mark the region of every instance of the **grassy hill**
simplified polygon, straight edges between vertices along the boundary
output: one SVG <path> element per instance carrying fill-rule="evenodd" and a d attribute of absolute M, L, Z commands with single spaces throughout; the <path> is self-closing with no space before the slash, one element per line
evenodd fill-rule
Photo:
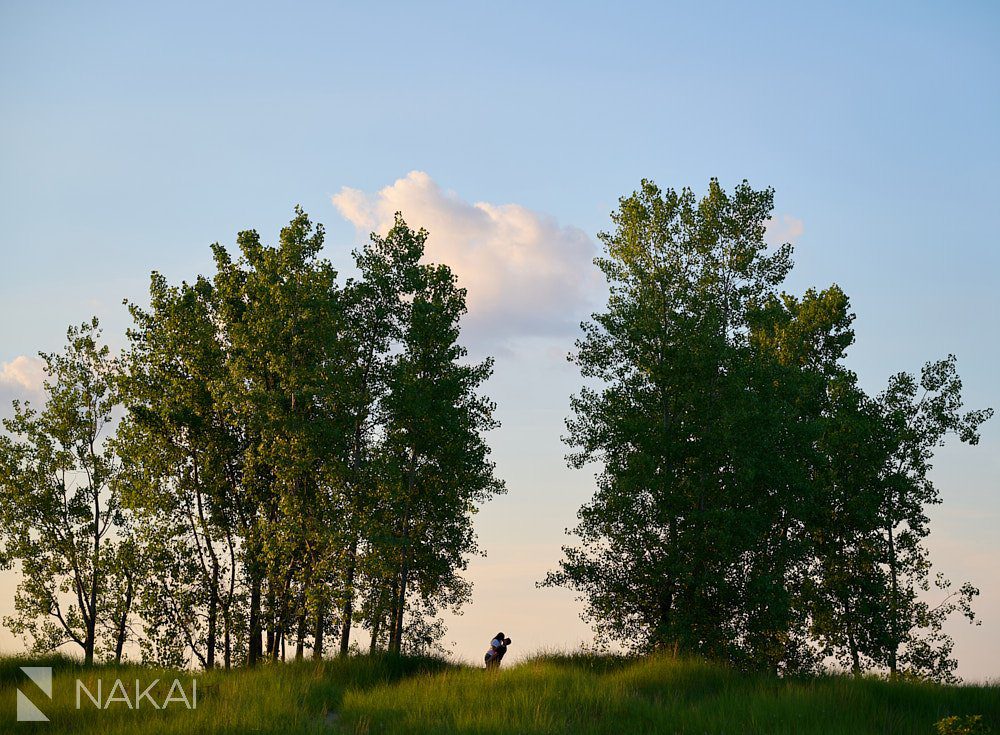
<path fill-rule="evenodd" d="M 937 732 L 935 723 L 948 716 L 982 715 L 983 728 L 976 732 L 1000 732 L 1000 685 L 949 686 L 833 676 L 791 680 L 745 675 L 703 661 L 662 658 L 631 660 L 578 656 L 543 656 L 492 674 L 430 658 L 368 658 L 295 663 L 228 672 L 192 673 L 126 666 L 83 669 L 69 659 L 0 659 L 0 733 L 93 733 L 102 735 L 158 733 L 480 733 L 684 733 L 701 735 L 759 733 L 907 733 L 931 735 Z M 76 679 L 94 694 L 100 678 L 106 700 L 116 678 L 122 679 L 132 705 L 136 678 L 144 688 L 161 678 L 150 696 L 162 705 L 169 683 L 177 677 L 190 699 L 193 675 L 197 680 L 197 708 L 191 710 L 175 700 L 159 711 L 143 699 L 137 710 L 120 700 L 98 710 L 83 693 L 80 710 L 76 708 Z M 53 699 L 49 700 L 18 670 L 25 665 L 54 666 Z M 50 719 L 50 723 L 15 722 L 15 687 L 21 689 Z"/>

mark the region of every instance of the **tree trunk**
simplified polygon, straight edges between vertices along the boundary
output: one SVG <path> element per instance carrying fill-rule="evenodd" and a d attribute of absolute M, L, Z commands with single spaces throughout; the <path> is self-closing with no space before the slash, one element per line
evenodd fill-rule
<path fill-rule="evenodd" d="M 131 607 L 134 590 L 133 589 L 133 581 L 131 573 L 126 572 L 126 590 L 125 601 L 117 631 L 116 638 L 115 663 L 120 665 L 127 631 L 127 620 Z"/>
<path fill-rule="evenodd" d="M 352 623 L 353 609 L 354 584 L 358 541 L 358 537 L 355 533 L 348 550 L 348 560 L 345 599 L 343 611 L 340 646 L 340 656 L 343 657 L 348 655 Z"/>
<path fill-rule="evenodd" d="M 378 645 L 378 638 L 381 626 L 381 611 L 379 611 L 376 618 L 374 620 L 372 625 L 371 638 L 369 648 L 369 654 L 375 653 Z"/>
<path fill-rule="evenodd" d="M 224 631 L 224 666 L 227 671 L 231 669 L 232 639 L 232 606 L 235 590 L 237 562 L 231 528 L 227 525 L 225 526 L 227 546 L 229 557 L 229 578 L 228 591 L 222 604 Z"/>
<path fill-rule="evenodd" d="M 251 588 L 249 618 L 249 625 L 250 633 L 248 645 L 248 666 L 254 666 L 262 656 L 262 640 L 261 609 L 261 588 L 262 582 L 261 575 L 252 565 L 250 571 L 251 577 Z"/>
<path fill-rule="evenodd" d="M 397 655 L 401 653 L 403 627 L 407 586 L 408 582 L 409 568 L 408 560 L 404 560 L 404 564 L 401 574 L 399 589 L 398 602 L 396 608 L 396 619 L 394 623 L 395 630 L 394 635 L 394 651 Z"/>
<path fill-rule="evenodd" d="M 399 580 L 396 576 L 392 582 L 390 598 L 390 609 L 388 618 L 389 624 L 389 628 L 387 644 L 387 650 L 391 652 L 395 649 L 395 621 L 397 617 L 398 592 L 399 586 Z"/>
<path fill-rule="evenodd" d="M 378 589 L 376 600 L 372 614 L 372 623 L 371 638 L 369 648 L 369 653 L 374 653 L 378 647 L 379 636 L 381 632 L 384 615 L 384 601 L 385 597 L 384 582 L 379 579 L 374 586 Z"/>
<path fill-rule="evenodd" d="M 848 640 L 849 648 L 852 660 L 852 672 L 855 677 L 860 677 L 861 673 L 861 667 L 858 648 L 856 640 L 852 630 L 848 630 Z"/>
<path fill-rule="evenodd" d="M 304 656 L 304 642 L 306 634 L 306 621 L 305 598 L 304 587 L 299 596 L 297 614 L 297 637 L 295 655 L 295 660 L 302 660 Z"/>
<path fill-rule="evenodd" d="M 890 516 L 888 531 L 889 562 L 891 578 L 890 627 L 889 666 L 891 676 L 895 677 L 898 673 L 897 666 L 898 636 L 898 583 L 896 558 L 892 520 Z"/>
<path fill-rule="evenodd" d="M 416 450 L 414 446 L 410 451 L 407 485 L 407 503 L 402 524 L 402 556 L 397 600 L 395 606 L 395 615 L 391 622 L 392 624 L 391 650 L 397 654 L 401 653 L 401 646 L 407 587 L 410 568 L 410 517 L 412 504 L 414 500 L 415 477 L 416 471 Z"/>
<path fill-rule="evenodd" d="M 324 605 L 322 601 L 318 603 L 317 608 L 315 623 L 313 659 L 318 660 L 322 659 L 323 655 L 324 639 Z"/>
<path fill-rule="evenodd" d="M 268 579 L 266 602 L 266 614 L 267 618 L 266 633 L 266 655 L 272 658 L 277 658 L 277 647 L 278 641 L 275 627 L 276 623 L 275 616 L 275 592 L 273 579 Z"/>
<path fill-rule="evenodd" d="M 231 667 L 231 626 L 229 613 L 227 611 L 224 616 L 224 667 L 226 671 L 229 671 Z"/>
<path fill-rule="evenodd" d="M 94 661 L 94 654 L 96 634 L 97 603 L 100 572 L 100 515 L 99 495 L 96 490 L 93 494 L 94 509 L 93 524 L 93 537 L 92 576 L 88 599 L 89 614 L 85 614 L 86 635 L 84 644 L 85 665 L 92 665 Z"/>
<path fill-rule="evenodd" d="M 208 627 L 206 644 L 207 648 L 206 668 L 211 669 L 215 668 L 215 662 L 217 642 L 218 612 L 218 587 L 219 569 L 218 564 L 213 556 L 212 578 L 209 603 L 208 616 Z"/>

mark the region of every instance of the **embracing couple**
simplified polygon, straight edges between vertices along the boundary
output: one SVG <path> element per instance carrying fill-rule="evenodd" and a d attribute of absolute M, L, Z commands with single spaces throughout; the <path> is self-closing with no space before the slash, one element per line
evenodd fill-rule
<path fill-rule="evenodd" d="M 507 650 L 507 648 L 512 642 L 510 638 L 505 636 L 503 632 L 499 632 L 492 640 L 489 648 L 485 655 L 485 664 L 487 669 L 494 669 L 499 667 L 501 661 Z"/>

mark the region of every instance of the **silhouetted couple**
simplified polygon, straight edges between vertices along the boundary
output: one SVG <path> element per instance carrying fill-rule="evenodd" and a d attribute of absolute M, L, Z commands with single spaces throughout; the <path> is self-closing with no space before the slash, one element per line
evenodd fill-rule
<path fill-rule="evenodd" d="M 509 645 L 511 645 L 511 639 L 505 636 L 503 632 L 499 632 L 490 643 L 490 647 L 485 656 L 485 664 L 487 669 L 493 669 L 498 668 L 506 652 Z"/>

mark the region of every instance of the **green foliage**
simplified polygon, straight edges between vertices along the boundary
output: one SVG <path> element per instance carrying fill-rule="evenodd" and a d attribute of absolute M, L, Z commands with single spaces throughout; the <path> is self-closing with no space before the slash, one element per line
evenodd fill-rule
<path fill-rule="evenodd" d="M 98 632 L 104 624 L 115 627 L 112 617 L 122 613 L 117 599 L 109 606 L 107 599 L 127 572 L 119 561 L 126 552 L 125 541 L 116 537 L 124 522 L 117 481 L 121 465 L 105 440 L 118 399 L 117 384 L 118 367 L 107 347 L 101 345 L 97 318 L 67 331 L 68 345 L 63 353 L 43 354 L 47 400 L 41 411 L 15 401 L 13 417 L 3 421 L 9 436 L 0 436 L 0 521 L 3 549 L 0 559 L 19 564 L 20 578 L 14 601 L 15 616 L 5 618 L 4 625 L 30 641 L 34 651 L 48 651 L 68 643 L 78 645 L 89 664 L 94 658 Z"/>
<path fill-rule="evenodd" d="M 961 389 L 954 358 L 926 365 L 920 381 L 901 373 L 876 400 L 866 396 L 842 361 L 854 339 L 849 297 L 836 285 L 798 297 L 776 291 L 792 267 L 790 245 L 770 249 L 763 240 L 774 192 L 754 190 L 745 182 L 728 195 L 714 179 L 701 200 L 690 190 L 662 190 L 646 180 L 612 215 L 615 231 L 601 234 L 606 254 L 595 261 L 609 282 L 608 308 L 584 324 L 574 359 L 588 385 L 570 401 L 574 416 L 567 420 L 570 467 L 599 464 L 597 493 L 579 512 L 578 545 L 564 547 L 565 559 L 543 582 L 578 590 L 599 636 L 638 652 L 666 650 L 705 655 L 747 668 L 791 672 L 811 671 L 832 658 L 858 672 L 872 668 L 948 680 L 952 675 L 951 641 L 940 626 L 954 611 L 973 619 L 970 600 L 978 592 L 968 583 L 936 605 L 927 603 L 930 564 L 922 541 L 927 535 L 926 507 L 939 500 L 926 475 L 933 450 L 951 433 L 972 444 L 990 409 L 961 414 Z"/>
<path fill-rule="evenodd" d="M 300 209 L 294 219 L 282 230 L 278 247 L 265 247 L 256 232 L 248 231 L 238 235 L 241 257 L 234 261 L 221 246 L 214 246 L 217 273 L 214 278 L 215 324 L 225 349 L 225 365 L 216 398 L 220 410 L 244 439 L 240 456 L 241 475 L 235 493 L 242 513 L 237 526 L 242 542 L 249 602 L 249 659 L 252 664 L 261 654 L 279 657 L 287 639 L 298 633 L 297 654 L 301 656 L 307 611 L 328 597 L 320 579 L 314 584 L 313 573 L 326 567 L 344 543 L 337 519 L 344 502 L 340 490 L 341 462 L 349 434 L 343 412 L 339 410 L 341 306 L 336 274 L 329 262 L 319 257 L 324 237 L 322 226 L 314 226 Z M 261 648 L 261 629 L 266 630 L 266 644 Z"/>
<path fill-rule="evenodd" d="M 468 365 L 458 337 L 466 299 L 447 266 L 422 263 L 427 232 L 411 230 L 399 215 L 391 231 L 354 254 L 361 276 L 342 285 L 329 261 L 321 257 L 325 232 L 299 208 L 273 248 L 252 231 L 238 233 L 238 255 L 213 245 L 216 273 L 174 286 L 154 271 L 148 308 L 130 303 L 129 347 L 119 359 L 98 344 L 97 321 L 71 330 L 65 355 L 45 355 L 48 399 L 42 412 L 17 404 L 0 443 L 2 538 L 0 564 L 19 563 L 21 578 L 9 627 L 44 652 L 69 641 L 82 646 L 87 664 L 98 658 L 122 661 L 128 639 L 137 642 L 143 661 L 169 666 L 199 665 L 207 669 L 285 657 L 288 645 L 300 659 L 308 647 L 320 658 L 328 634 L 340 634 L 340 653 L 348 654 L 352 626 L 369 626 L 374 649 L 386 642 L 394 652 L 432 650 L 445 632 L 437 612 L 467 602 L 471 587 L 460 575 L 477 548 L 470 518 L 480 504 L 502 490 L 482 434 L 495 427 L 493 402 L 478 392 L 492 371 L 492 360 Z M 112 441 L 104 431 L 125 408 Z"/>
<path fill-rule="evenodd" d="M 482 433 L 499 426 L 492 416 L 495 404 L 476 393 L 492 372 L 492 359 L 479 364 L 463 364 L 466 351 L 458 343 L 460 317 L 465 313 L 465 291 L 456 286 L 454 276 L 446 266 L 419 265 L 412 270 L 408 293 L 412 294 L 402 319 L 402 351 L 389 364 L 383 409 L 385 413 L 385 436 L 381 448 L 388 465 L 388 475 L 399 483 L 384 509 L 395 521 L 391 552 L 398 575 L 398 588 L 390 617 L 389 648 L 398 653 L 402 648 L 403 621 L 408 585 L 414 585 L 422 603 L 434 609 L 437 602 L 456 607 L 470 597 L 470 587 L 455 574 L 466 567 L 466 556 L 477 551 L 470 512 L 455 513 L 455 509 L 473 509 L 504 489 L 494 477 L 494 467 Z M 386 239 L 414 237 L 400 218 Z M 415 233 L 416 249 L 422 253 L 426 232 Z"/>
<path fill-rule="evenodd" d="M 467 366 L 458 339 L 466 297 L 445 265 L 421 264 L 427 232 L 411 230 L 399 216 L 393 229 L 355 254 L 360 276 L 341 285 L 330 263 L 321 257 L 324 232 L 299 209 L 274 248 L 265 245 L 254 230 L 238 234 L 239 257 L 215 244 L 216 275 L 174 287 L 153 273 L 148 311 L 134 305 L 125 383 L 128 414 L 119 431 L 118 447 L 127 464 L 123 485 L 130 509 L 145 528 L 139 555 L 149 572 L 139 591 L 138 613 L 144 624 L 143 653 L 147 660 L 174 665 L 193 659 L 205 667 L 245 661 L 285 657 L 286 643 L 302 658 L 307 647 L 320 657 L 328 634 L 340 634 L 340 653 L 348 653 L 351 628 L 358 623 L 371 627 L 373 645 L 386 638 L 394 651 L 428 649 L 444 634 L 436 611 L 468 600 L 469 585 L 458 575 L 476 549 L 470 514 L 503 486 L 496 480 L 481 433 L 493 427 L 493 404 L 476 392 L 491 372 L 491 362 Z"/>
<path fill-rule="evenodd" d="M 763 238 L 773 194 L 754 190 L 744 183 L 730 197 L 713 181 L 707 196 L 699 201 L 690 190 L 662 191 L 648 181 L 613 214 L 616 231 L 600 235 L 608 255 L 596 261 L 610 283 L 608 309 L 585 324 L 575 360 L 584 377 L 598 380 L 604 387 L 586 388 L 573 399 L 567 442 L 579 450 L 568 458 L 574 468 L 596 460 L 602 464 L 596 497 L 580 511 L 580 547 L 567 547 L 561 570 L 547 577 L 546 584 L 565 584 L 583 592 L 589 615 L 602 635 L 639 650 L 674 648 L 772 667 L 809 653 L 786 633 L 800 624 L 791 600 L 801 544 L 801 520 L 787 510 L 808 507 L 807 465 L 795 449 L 808 446 L 818 433 L 814 423 L 798 421 L 798 404 L 815 400 L 793 366 L 837 360 L 837 349 L 850 341 L 845 299 L 812 294 L 802 303 L 778 300 L 774 290 L 791 268 L 789 245 L 769 254 Z M 758 354 L 780 343 L 775 359 L 760 360 Z"/>
<path fill-rule="evenodd" d="M 145 662 L 215 668 L 306 654 L 321 657 L 332 635 L 346 657 L 355 626 L 370 631 L 370 651 L 433 652 L 445 630 L 438 612 L 465 604 L 472 588 L 461 574 L 477 548 L 471 517 L 490 497 L 503 491 L 483 435 L 496 427 L 494 403 L 481 392 L 494 362 L 470 363 L 459 339 L 467 298 L 447 265 L 423 262 L 427 231 L 411 229 L 398 213 L 391 231 L 354 253 L 359 275 L 343 282 L 322 253 L 325 232 L 299 208 L 273 247 L 252 230 L 238 233 L 238 254 L 213 245 L 215 273 L 175 286 L 153 272 L 148 309 L 130 304 L 129 349 L 118 359 L 100 344 L 97 320 L 69 331 L 65 353 L 45 356 L 47 402 L 41 411 L 16 403 L 0 442 L 0 566 L 18 565 L 21 577 L 9 626 L 41 652 L 75 642 L 88 662 L 124 659 L 127 641 L 136 639 Z M 574 359 L 586 381 L 567 422 L 570 466 L 600 465 L 597 493 L 579 512 L 578 542 L 544 583 L 577 589 L 604 644 L 617 641 L 635 654 L 657 651 L 704 656 L 750 670 L 801 675 L 833 661 L 850 669 L 951 682 L 957 664 L 942 624 L 956 612 L 974 621 L 975 586 L 931 575 L 927 508 L 941 500 L 928 476 L 935 449 L 952 436 L 972 445 L 992 409 L 964 412 L 955 357 L 928 363 L 918 377 L 899 372 L 877 398 L 866 395 L 843 362 L 854 337 L 849 297 L 836 285 L 795 296 L 778 290 L 792 266 L 790 245 L 772 248 L 763 241 L 774 193 L 742 184 L 729 194 L 713 179 L 704 198 L 648 183 L 621 201 L 597 264 L 609 282 L 608 308 L 585 323 Z M 626 663 L 594 659 L 603 675 Z M 124 407 L 113 440 L 105 434 Z"/>
<path fill-rule="evenodd" d="M 823 441 L 828 460 L 822 485 L 825 495 L 813 533 L 816 570 L 809 580 L 814 604 L 812 630 L 828 652 L 856 671 L 872 668 L 953 682 L 957 662 L 951 655 L 953 643 L 941 630 L 946 619 L 956 612 L 977 623 L 970 603 L 979 591 L 968 582 L 955 589 L 940 572 L 931 580 L 931 564 L 924 541 L 930 531 L 926 508 L 941 501 L 938 492 L 927 476 L 933 452 L 952 433 L 971 445 L 978 441 L 977 427 L 992 414 L 991 410 L 961 413 L 961 387 L 954 356 L 925 365 L 920 380 L 903 372 L 890 378 L 888 389 L 873 400 L 856 390 L 831 392 L 836 398 Z"/>
<path fill-rule="evenodd" d="M 923 541 L 929 533 L 928 506 L 941 503 L 938 491 L 928 477 L 934 450 L 943 444 L 948 435 L 957 435 L 961 441 L 974 445 L 979 442 L 978 427 L 993 414 L 992 408 L 962 413 L 961 383 L 953 354 L 948 359 L 926 363 L 918 379 L 906 373 L 894 375 L 879 400 L 889 451 L 888 461 L 883 473 L 884 493 L 880 510 L 881 528 L 887 554 L 890 584 L 881 601 L 888 612 L 886 628 L 887 665 L 893 673 L 902 671 L 944 679 L 951 679 L 958 662 L 951 657 L 952 640 L 941 632 L 944 619 L 958 611 L 971 621 L 976 620 L 970 602 L 980 593 L 971 583 L 965 583 L 956 591 L 950 593 L 951 583 L 938 573 L 932 585 L 944 598 L 934 606 L 921 594 L 931 591 L 931 564 Z"/>
<path fill-rule="evenodd" d="M 202 277 L 193 285 L 169 286 L 160 274 L 152 274 L 149 312 L 130 306 L 135 326 L 129 333 L 131 347 L 126 357 L 128 369 L 123 382 L 129 411 L 117 434 L 117 448 L 123 459 L 123 491 L 126 503 L 144 530 L 135 557 L 146 573 L 137 592 L 144 633 L 141 643 L 145 659 L 178 666 L 192 654 L 203 666 L 215 666 L 217 648 L 223 649 L 223 661 L 229 666 L 238 634 L 238 611 L 241 601 L 236 584 L 237 549 L 235 540 L 243 509 L 238 499 L 241 439 L 234 423 L 227 420 L 216 398 L 225 378 L 225 354 L 213 320 L 214 294 L 210 283 Z"/>

